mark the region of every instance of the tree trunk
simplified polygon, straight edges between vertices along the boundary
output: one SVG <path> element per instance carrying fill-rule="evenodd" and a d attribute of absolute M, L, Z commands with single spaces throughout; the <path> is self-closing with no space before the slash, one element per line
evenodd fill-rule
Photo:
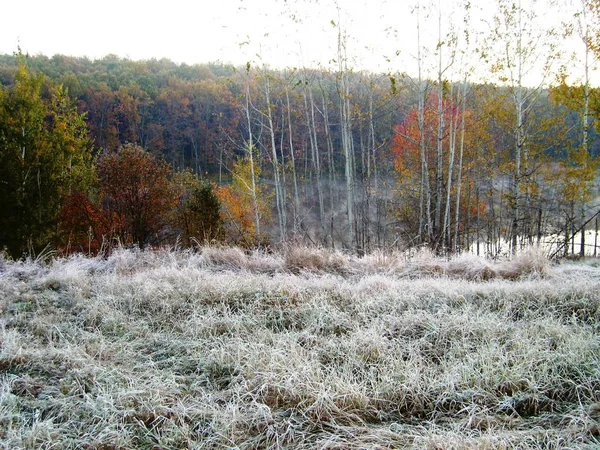
<path fill-rule="evenodd" d="M 246 143 L 246 151 L 250 160 L 251 174 L 251 192 L 254 211 L 254 217 L 256 239 L 260 246 L 261 227 L 260 226 L 260 214 L 258 204 L 256 186 L 257 188 L 257 182 L 255 174 L 254 157 L 254 142 L 251 124 L 250 107 L 250 90 L 248 85 L 246 91 L 246 97 L 245 110 L 248 128 L 248 140 Z"/>
<path fill-rule="evenodd" d="M 275 137 L 275 132 L 272 114 L 272 109 L 270 95 L 270 86 L 268 74 L 265 74 L 265 97 L 267 109 L 267 117 L 271 146 L 271 155 L 275 187 L 276 203 L 278 216 L 280 240 L 285 241 L 287 222 L 284 198 L 282 194 L 282 187 L 280 177 L 280 167 L 278 159 Z"/>
<path fill-rule="evenodd" d="M 453 252 L 457 252 L 460 218 L 460 201 L 462 185 L 462 179 L 463 161 L 465 137 L 465 133 L 466 125 L 465 127 L 466 104 L 466 93 L 467 87 L 465 79 L 461 88 L 462 95 L 461 96 L 461 109 L 460 142 L 459 159 L 457 173 L 456 201 L 455 212 L 455 224 L 453 244 Z"/>
<path fill-rule="evenodd" d="M 433 231 L 431 213 L 431 191 L 429 179 L 429 172 L 427 160 L 425 136 L 425 108 L 426 84 L 423 80 L 422 69 L 422 63 L 420 36 L 420 4 L 417 9 L 417 39 L 418 87 L 418 113 L 419 143 L 421 164 L 421 178 L 419 208 L 419 233 L 421 242 L 426 242 L 431 244 Z"/>
<path fill-rule="evenodd" d="M 443 143 L 444 133 L 443 88 L 442 49 L 441 22 L 441 10 L 438 10 L 438 42 L 437 51 L 439 52 L 438 63 L 438 108 L 437 153 L 436 178 L 436 201 L 434 219 L 433 232 L 436 249 L 442 244 L 443 234 L 441 227 L 442 194 L 443 190 Z"/>
<path fill-rule="evenodd" d="M 337 196 L 337 189 L 336 191 L 337 184 L 335 168 L 335 160 L 333 144 L 331 135 L 327 104 L 324 91 L 323 90 L 322 97 L 323 110 L 322 112 L 324 123 L 324 130 L 327 144 L 328 156 L 328 183 L 330 211 L 329 217 L 330 229 L 329 233 L 331 238 L 331 245 L 333 249 L 335 244 L 334 237 L 334 225 L 335 205 L 339 203 Z"/>
<path fill-rule="evenodd" d="M 294 150 L 291 115 L 291 111 L 288 88 L 286 85 L 286 92 L 287 112 L 289 136 L 289 147 L 293 180 L 294 192 L 294 214 L 293 221 L 294 233 L 298 233 L 300 228 L 299 218 L 300 212 L 300 204 L 298 182 Z"/>
<path fill-rule="evenodd" d="M 338 86 L 340 99 L 340 113 L 342 137 L 342 143 L 345 159 L 346 199 L 346 204 L 348 221 L 347 242 L 348 248 L 352 251 L 356 251 L 356 239 L 354 209 L 354 155 L 351 124 L 351 115 L 349 87 L 347 83 L 346 51 L 345 47 L 346 43 L 346 39 L 342 35 L 341 25 L 338 23 L 338 52 L 339 70 L 338 74 L 339 84 Z"/>
<path fill-rule="evenodd" d="M 303 93 L 304 97 L 306 121 L 309 132 L 309 139 L 311 147 L 311 153 L 313 164 L 313 168 L 315 172 L 315 184 L 317 192 L 317 197 L 319 209 L 319 222 L 322 234 L 322 239 L 327 246 L 328 236 L 326 222 L 322 184 L 321 164 L 320 160 L 321 160 L 316 131 L 315 112 L 315 107 L 312 92 L 307 87 L 305 82 Z"/>
<path fill-rule="evenodd" d="M 452 235 L 450 231 L 450 226 L 451 194 L 452 180 L 454 168 L 455 151 L 456 143 L 457 126 L 458 118 L 454 116 L 456 108 L 453 108 L 450 113 L 450 123 L 448 128 L 449 132 L 449 150 L 448 173 L 446 187 L 446 196 L 444 222 L 442 232 L 443 239 L 445 240 L 445 247 L 449 250 L 451 243 L 451 239 Z M 450 97 L 450 101 L 453 102 L 452 95 L 452 91 L 451 89 Z"/>

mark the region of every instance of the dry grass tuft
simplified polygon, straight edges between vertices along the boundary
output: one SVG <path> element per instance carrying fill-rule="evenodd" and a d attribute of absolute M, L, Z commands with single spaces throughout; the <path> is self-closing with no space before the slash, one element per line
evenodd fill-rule
<path fill-rule="evenodd" d="M 303 271 L 322 273 L 326 272 L 328 273 L 345 274 L 349 272 L 349 258 L 345 255 L 341 253 L 325 249 L 295 246 L 291 246 L 284 251 L 284 268 L 291 272 L 297 274 Z"/>
<path fill-rule="evenodd" d="M 271 254 L 261 250 L 254 250 L 251 254 L 248 260 L 248 269 L 257 273 L 274 273 L 284 271 L 284 263 L 282 257 L 277 254 Z"/>
<path fill-rule="evenodd" d="M 531 248 L 520 253 L 514 258 L 512 260 L 501 263 L 498 272 L 503 278 L 510 279 L 515 279 L 526 276 L 546 276 L 550 274 L 551 270 L 550 262 L 540 249 L 535 248 Z"/>
<path fill-rule="evenodd" d="M 246 269 L 248 266 L 248 257 L 242 248 L 236 247 L 220 247 L 207 246 L 202 247 L 201 252 L 206 264 L 211 265 L 218 266 L 230 269 Z"/>
<path fill-rule="evenodd" d="M 493 279 L 498 276 L 498 272 L 494 265 L 483 259 L 474 255 L 462 254 L 449 260 L 447 264 L 447 272 L 450 276 L 463 278 L 468 280 L 485 281 Z"/>
<path fill-rule="evenodd" d="M 462 254 L 445 260 L 437 257 L 428 249 L 419 250 L 415 255 L 410 258 L 405 270 L 406 274 L 413 276 L 444 276 L 462 278 L 468 280 L 490 280 L 496 278 L 514 280 L 525 277 L 543 277 L 550 276 L 553 272 L 551 264 L 547 258 L 539 249 L 531 248 L 520 253 L 513 258 L 505 261 L 495 262 L 470 254 Z"/>
<path fill-rule="evenodd" d="M 350 261 L 353 273 L 362 275 L 369 274 L 385 274 L 389 275 L 401 273 L 406 270 L 407 256 L 398 252 L 388 253 L 381 251 L 376 251 L 372 253 L 365 255 L 361 258 L 355 259 Z"/>

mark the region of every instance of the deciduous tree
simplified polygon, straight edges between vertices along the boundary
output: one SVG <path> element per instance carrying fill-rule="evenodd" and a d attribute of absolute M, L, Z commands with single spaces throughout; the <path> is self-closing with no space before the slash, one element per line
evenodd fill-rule
<path fill-rule="evenodd" d="M 48 100 L 42 97 L 43 75 L 32 75 L 24 55 L 18 54 L 19 66 L 13 83 L 10 87 L 0 90 L 0 210 L 0 245 L 4 247 L 14 256 L 19 256 L 26 251 L 39 251 L 48 244 L 56 243 L 58 236 L 58 219 L 62 202 L 73 189 L 86 190 L 92 180 L 91 163 L 91 146 L 89 142 L 83 116 L 78 113 L 66 92 L 60 87 L 53 89 Z"/>
<path fill-rule="evenodd" d="M 248 155 L 237 160 L 232 171 L 232 185 L 221 186 L 216 189 L 216 194 L 220 202 L 228 236 L 235 243 L 249 246 L 265 244 L 266 235 L 257 227 L 257 223 L 264 227 L 270 216 L 270 206 L 271 197 L 263 183 L 259 181 L 261 171 L 254 158 Z"/>
<path fill-rule="evenodd" d="M 189 245 L 195 241 L 199 243 L 223 240 L 224 235 L 224 224 L 220 209 L 221 205 L 216 193 L 213 185 L 204 181 L 197 181 L 183 194 L 177 217 L 177 224 L 181 228 L 183 245 Z"/>
<path fill-rule="evenodd" d="M 113 152 L 106 152 L 102 154 L 97 163 L 97 170 L 100 183 L 100 196 L 103 208 L 112 214 L 116 214 L 121 220 L 122 226 L 118 233 L 124 242 L 137 244 L 143 247 L 148 244 L 159 243 L 164 237 L 165 227 L 168 221 L 168 215 L 172 212 L 177 200 L 177 193 L 172 184 L 171 179 L 172 169 L 167 163 L 158 160 L 140 147 L 132 144 L 128 144 Z"/>

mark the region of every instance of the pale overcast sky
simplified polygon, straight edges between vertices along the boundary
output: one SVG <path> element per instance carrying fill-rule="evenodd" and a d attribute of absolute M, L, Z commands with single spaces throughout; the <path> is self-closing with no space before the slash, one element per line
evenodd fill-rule
<path fill-rule="evenodd" d="M 142 59 L 167 57 L 177 62 L 196 63 L 220 60 L 240 64 L 257 59 L 256 54 L 262 52 L 263 59 L 275 66 L 298 65 L 301 52 L 307 65 L 317 62 L 326 62 L 335 56 L 335 30 L 330 21 L 338 18 L 333 0 L 289 2 L 282 0 L 222 0 L 206 1 L 172 0 L 168 1 L 106 0 L 99 2 L 68 0 L 20 0 L 7 2 L 3 6 L 3 23 L 0 29 L 0 53 L 13 53 L 19 42 L 24 52 L 51 55 L 57 53 L 97 58 L 112 53 L 136 59 Z M 386 36 L 384 16 L 394 3 L 394 10 L 403 10 L 402 17 L 408 15 L 408 1 L 395 2 L 352 0 L 340 0 L 340 7 L 352 17 L 352 35 L 361 36 L 361 45 L 384 44 Z M 389 23 L 402 19 L 397 17 Z"/>
<path fill-rule="evenodd" d="M 342 23 L 349 33 L 348 52 L 351 67 L 381 71 L 413 71 L 416 52 L 416 17 L 411 11 L 418 0 L 276 0 L 221 0 L 201 1 L 179 0 L 162 1 L 150 0 L 106 0 L 99 2 L 76 0 L 7 0 L 2 6 L 3 23 L 0 29 L 0 53 L 13 53 L 19 44 L 24 52 L 31 54 L 87 56 L 93 59 L 112 53 L 133 59 L 166 58 L 190 64 L 215 61 L 237 64 L 262 61 L 274 67 L 326 66 L 337 57 L 337 30 L 330 21 L 338 22 L 337 3 L 340 7 Z M 492 0 L 472 0 L 475 25 L 480 31 L 490 27 L 481 21 L 491 10 Z M 423 42 L 434 49 L 437 38 L 437 20 L 434 16 L 422 28 Z M 454 5 L 460 0 L 441 0 L 445 18 L 461 14 Z M 462 26 L 462 17 L 455 17 L 456 27 Z"/>

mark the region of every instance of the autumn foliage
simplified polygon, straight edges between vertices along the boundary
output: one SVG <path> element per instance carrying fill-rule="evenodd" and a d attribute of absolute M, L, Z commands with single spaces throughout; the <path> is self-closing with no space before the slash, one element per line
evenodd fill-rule
<path fill-rule="evenodd" d="M 260 168 L 248 155 L 236 161 L 232 174 L 232 181 L 231 185 L 217 187 L 215 193 L 221 205 L 222 214 L 224 219 L 227 234 L 231 242 L 241 245 L 252 246 L 265 241 L 266 237 L 264 231 L 261 227 L 270 219 L 269 203 L 271 199 L 263 183 L 259 182 Z"/>
<path fill-rule="evenodd" d="M 171 182 L 172 168 L 166 163 L 158 160 L 138 146 L 129 144 L 117 151 L 103 154 L 97 162 L 97 171 L 100 182 L 100 196 L 103 209 L 112 215 L 116 215 L 121 226 L 116 233 L 127 243 L 136 243 L 142 246 L 152 243 L 158 243 L 163 239 L 159 234 L 168 220 L 168 216 L 177 202 L 177 195 Z"/>
<path fill-rule="evenodd" d="M 180 194 L 171 180 L 171 169 L 169 165 L 156 159 L 136 145 L 126 145 L 117 151 L 105 153 L 98 159 L 96 167 L 99 184 L 95 195 L 74 191 L 65 200 L 61 209 L 61 226 L 64 243 L 63 250 L 67 252 L 78 251 L 96 253 L 102 249 L 107 249 L 116 244 L 128 245 L 135 244 L 142 246 L 161 242 L 168 230 L 172 215 Z"/>
<path fill-rule="evenodd" d="M 402 200 L 402 207 L 398 209 L 398 214 L 405 223 L 414 224 L 414 233 L 418 233 L 417 226 L 420 219 L 418 215 L 425 204 L 425 196 L 428 195 L 433 217 L 437 204 L 441 207 L 438 218 L 449 210 L 447 226 L 462 232 L 470 217 L 483 217 L 486 212 L 486 204 L 474 194 L 476 183 L 474 177 L 484 174 L 479 166 L 484 162 L 477 150 L 487 142 L 481 127 L 477 127 L 470 110 L 464 108 L 453 99 L 444 97 L 442 104 L 441 124 L 442 124 L 441 145 L 443 154 L 442 161 L 442 177 L 438 179 L 438 151 L 440 123 L 439 107 L 437 93 L 432 92 L 426 99 L 422 113 L 422 126 L 417 106 L 410 109 L 401 123 L 397 125 L 391 148 L 395 169 L 398 176 L 398 195 Z M 457 203 L 459 211 L 459 224 L 451 223 L 456 216 Z M 461 190 L 457 190 L 460 178 Z M 445 238 L 436 235 L 438 241 Z M 454 155 L 451 163 L 450 153 Z M 466 132 L 461 133 L 463 126 Z M 441 188 L 437 187 L 441 180 Z M 429 186 L 429 194 L 425 191 Z M 437 195 L 441 196 L 438 202 Z"/>
<path fill-rule="evenodd" d="M 113 245 L 119 242 L 119 236 L 118 231 L 124 228 L 123 218 L 114 213 L 104 210 L 89 199 L 87 195 L 78 191 L 73 191 L 65 200 L 61 208 L 60 223 L 63 244 L 60 249 L 64 253 L 82 252 L 89 254 L 97 254 L 102 251 L 107 250 Z"/>
<path fill-rule="evenodd" d="M 408 176 L 416 174 L 420 170 L 421 160 L 420 150 L 423 138 L 427 160 L 432 176 L 435 166 L 438 126 L 437 96 L 433 93 L 427 97 L 424 112 L 424 125 L 422 133 L 420 129 L 417 107 L 409 110 L 404 120 L 397 126 L 391 150 L 394 157 L 394 165 L 398 173 L 402 176 Z M 443 102 L 443 116 L 444 124 L 458 123 L 462 118 L 459 105 L 446 99 Z M 448 148 L 449 130 L 445 130 L 443 141 L 444 148 Z"/>
<path fill-rule="evenodd" d="M 177 224 L 181 232 L 181 242 L 186 245 L 209 242 L 220 241 L 224 239 L 224 225 L 220 209 L 220 202 L 215 192 L 215 186 L 207 182 L 195 181 L 190 187 L 183 192 L 177 214 Z"/>
<path fill-rule="evenodd" d="M 99 183 L 96 194 L 92 196 L 75 191 L 65 201 L 61 210 L 61 226 L 64 244 L 61 250 L 66 253 L 81 252 L 93 254 L 109 251 L 116 245 L 157 245 L 166 242 L 174 242 L 178 237 L 183 245 L 224 240 L 224 230 L 219 201 L 212 184 L 198 180 L 191 172 L 178 173 L 174 178 L 170 166 L 139 147 L 132 145 L 127 145 L 115 152 L 107 152 L 98 159 L 97 168 Z"/>
<path fill-rule="evenodd" d="M 518 235 L 521 246 L 542 235 L 560 235 L 566 241 L 596 214 L 595 189 L 600 143 L 594 121 L 598 114 L 600 91 L 590 87 L 588 121 L 584 117 L 586 86 L 561 85 L 554 89 L 511 91 L 511 87 L 446 80 L 422 80 L 371 73 L 337 74 L 319 70 L 276 71 L 267 68 L 242 70 L 219 64 L 189 66 L 164 60 L 133 61 L 112 56 L 94 61 L 57 55 L 53 58 L 0 55 L 0 249 L 15 257 L 34 255 L 49 245 L 61 252 L 98 252 L 113 245 L 186 245 L 216 240 L 248 247 L 265 245 L 271 237 L 283 242 L 292 240 L 363 251 L 425 244 L 439 252 L 471 248 L 474 240 L 499 242 Z M 527 133 L 517 136 L 514 93 L 532 99 L 524 121 Z M 347 93 L 339 88 L 343 77 Z"/>
<path fill-rule="evenodd" d="M 23 55 L 18 55 L 18 65 L 13 84 L 6 88 L 0 86 L 0 244 L 12 256 L 32 255 L 42 251 L 47 245 L 56 243 L 58 236 L 56 226 L 62 201 L 74 190 L 87 190 L 92 178 L 91 149 L 85 125 L 84 116 L 78 113 L 66 90 L 61 85 L 45 92 L 43 76 L 32 74 Z"/>

